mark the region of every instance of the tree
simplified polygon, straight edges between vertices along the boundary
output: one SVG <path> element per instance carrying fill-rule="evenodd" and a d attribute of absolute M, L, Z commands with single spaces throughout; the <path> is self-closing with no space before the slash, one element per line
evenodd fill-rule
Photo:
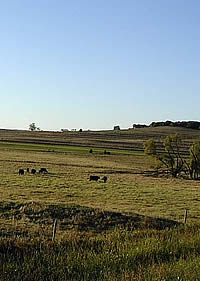
<path fill-rule="evenodd" d="M 180 151 L 181 139 L 180 135 L 176 134 L 172 135 L 170 135 L 165 138 L 164 141 L 164 145 L 166 153 L 166 161 L 168 165 L 168 168 L 173 177 L 177 177 L 177 176 L 184 168 L 185 162 L 182 157 Z"/>
<path fill-rule="evenodd" d="M 188 167 L 189 172 L 190 176 L 191 179 L 195 179 L 195 180 L 199 178 L 200 170 L 200 142 L 197 141 L 191 145 L 189 150 L 190 154 L 190 161 Z"/>
<path fill-rule="evenodd" d="M 144 151 L 146 155 L 149 155 L 156 156 L 156 154 L 157 154 L 155 141 L 152 139 L 150 139 L 146 141 L 144 145 Z"/>
<path fill-rule="evenodd" d="M 166 137 L 162 143 L 162 150 L 161 148 L 158 143 L 157 143 L 152 139 L 147 140 L 144 145 L 144 151 L 146 155 L 149 155 L 154 158 L 155 162 L 155 168 L 160 169 L 164 166 L 170 174 L 174 177 L 176 177 L 182 172 L 188 175 L 191 179 L 195 180 L 199 179 L 200 175 L 200 141 L 197 141 L 192 144 L 189 149 L 189 157 L 183 157 L 180 150 L 181 144 L 181 139 L 180 135 L 176 134 L 174 135 L 170 135 Z"/>
<path fill-rule="evenodd" d="M 31 123 L 29 126 L 29 130 L 32 131 L 40 131 L 40 127 L 36 127 L 35 123 Z"/>
<path fill-rule="evenodd" d="M 35 123 L 31 123 L 29 126 L 29 130 L 32 131 L 36 131 L 37 127 L 36 127 Z"/>
<path fill-rule="evenodd" d="M 156 168 L 159 169 L 163 167 L 165 167 L 170 174 L 174 177 L 177 177 L 179 173 L 183 171 L 186 164 L 180 152 L 181 137 L 177 134 L 173 134 L 175 135 L 170 135 L 165 138 L 162 144 L 164 151 L 158 150 L 158 144 L 152 139 L 149 140 L 145 142 L 144 146 L 144 150 L 145 154 L 152 156 L 156 161 Z"/>

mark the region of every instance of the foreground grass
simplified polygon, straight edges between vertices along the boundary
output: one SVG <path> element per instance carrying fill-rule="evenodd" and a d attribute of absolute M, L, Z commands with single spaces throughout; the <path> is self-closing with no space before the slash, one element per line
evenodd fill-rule
<path fill-rule="evenodd" d="M 47 240 L 18 238 L 12 239 L 0 239 L 0 275 L 2 281 L 7 281 L 11 280 L 20 281 L 34 281 L 38 280 L 42 281 L 69 280 L 118 280 L 141 280 L 185 280 L 189 281 L 200 280 L 200 260 L 199 256 L 200 252 L 200 226 L 191 226 L 185 227 L 181 226 L 177 228 L 159 231 L 153 230 L 139 230 L 131 232 L 117 229 L 110 233 L 105 233 L 97 235 L 90 233 L 84 234 L 69 232 L 60 240 L 53 242 Z"/>

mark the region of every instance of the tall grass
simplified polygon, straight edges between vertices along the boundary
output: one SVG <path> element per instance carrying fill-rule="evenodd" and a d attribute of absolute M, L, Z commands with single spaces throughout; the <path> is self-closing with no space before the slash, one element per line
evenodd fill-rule
<path fill-rule="evenodd" d="M 199 237 L 200 226 L 179 227 L 174 229 L 161 231 L 151 230 L 139 230 L 131 232 L 117 229 L 113 232 L 96 235 L 89 233 L 69 233 L 63 238 L 58 241 L 52 242 L 47 240 L 37 239 L 0 239 L 0 275 L 2 281 L 16 280 L 14 281 L 33 281 L 38 280 L 42 281 L 69 280 L 119 280 L 185 280 L 189 281 L 200 280 L 199 271 L 200 273 L 200 235 Z"/>

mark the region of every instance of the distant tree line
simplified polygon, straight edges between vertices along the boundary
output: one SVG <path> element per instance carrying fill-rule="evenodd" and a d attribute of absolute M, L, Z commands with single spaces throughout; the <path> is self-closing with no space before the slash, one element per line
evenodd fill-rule
<path fill-rule="evenodd" d="M 165 121 L 163 122 L 152 122 L 150 125 L 150 127 L 164 126 L 181 127 L 193 129 L 200 129 L 200 122 L 196 121 L 178 121 L 174 122 L 172 121 Z"/>
<path fill-rule="evenodd" d="M 133 124 L 133 128 L 137 128 L 154 127 L 167 126 L 176 127 L 180 127 L 192 129 L 200 129 L 200 122 L 196 121 L 177 121 L 175 122 L 171 121 L 167 120 L 169 121 L 152 122 L 148 127 L 148 125 L 138 124 Z"/>

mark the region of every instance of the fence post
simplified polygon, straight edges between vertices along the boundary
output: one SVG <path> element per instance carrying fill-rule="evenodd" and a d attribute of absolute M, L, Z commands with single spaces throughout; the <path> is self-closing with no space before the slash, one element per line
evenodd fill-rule
<path fill-rule="evenodd" d="M 54 220 L 53 230 L 52 237 L 52 241 L 56 240 L 55 239 L 57 227 L 57 219 Z"/>
<path fill-rule="evenodd" d="M 184 224 L 186 224 L 188 212 L 186 208 L 184 216 Z"/>

